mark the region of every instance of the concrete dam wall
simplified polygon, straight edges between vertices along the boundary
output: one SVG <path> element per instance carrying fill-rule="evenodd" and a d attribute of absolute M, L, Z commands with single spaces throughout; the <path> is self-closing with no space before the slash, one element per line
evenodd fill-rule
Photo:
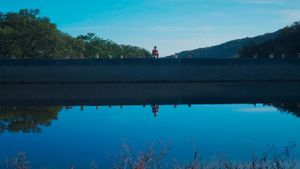
<path fill-rule="evenodd" d="M 106 82 L 203 82 L 249 81 L 300 81 L 300 59 L 112 59 L 103 60 L 99 59 L 73 60 L 0 60 L 0 83 L 83 83 Z"/>

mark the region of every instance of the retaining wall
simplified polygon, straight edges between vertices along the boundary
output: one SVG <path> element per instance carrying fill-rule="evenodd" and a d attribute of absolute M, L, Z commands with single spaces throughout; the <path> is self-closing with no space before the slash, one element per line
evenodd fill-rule
<path fill-rule="evenodd" d="M 227 81 L 300 81 L 300 59 L 159 59 L 155 60 L 149 59 L 122 59 L 100 60 L 90 59 L 88 60 L 0 60 L 0 83 L 73 83 L 86 82 L 90 83 L 97 82 L 187 82 L 216 81 L 220 82 Z"/>

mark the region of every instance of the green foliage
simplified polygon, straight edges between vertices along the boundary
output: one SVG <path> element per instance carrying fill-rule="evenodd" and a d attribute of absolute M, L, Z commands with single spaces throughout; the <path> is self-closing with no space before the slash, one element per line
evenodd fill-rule
<path fill-rule="evenodd" d="M 300 48 L 299 44 L 300 40 L 300 22 L 296 22 L 290 26 L 286 27 L 275 32 L 251 38 L 245 38 L 231 41 L 215 46 L 188 51 L 184 51 L 177 54 L 177 57 L 182 58 L 232 58 L 236 57 L 247 58 L 251 58 L 255 56 L 259 58 L 269 57 L 270 54 L 272 54 L 276 57 L 281 57 L 283 56 L 292 58 L 293 57 L 297 57 L 300 52 Z M 174 55 L 173 55 L 169 57 L 174 57 Z"/>
<path fill-rule="evenodd" d="M 14 132 L 25 132 L 23 133 L 32 132 L 41 132 L 41 127 L 44 126 L 50 126 L 52 120 L 58 119 L 57 118 L 58 114 L 61 110 L 62 108 L 58 106 L 56 107 L 0 107 L 0 133 L 3 132 L 7 131 Z"/>
<path fill-rule="evenodd" d="M 296 22 L 290 26 L 284 28 L 279 31 L 279 35 L 275 38 L 264 42 L 260 44 L 252 44 L 243 48 L 239 53 L 239 56 L 243 58 L 249 58 L 255 56 L 259 58 L 265 58 L 272 54 L 275 57 L 282 57 L 293 58 L 297 57 L 300 52 L 300 48 L 299 44 L 300 40 L 300 22 Z"/>
<path fill-rule="evenodd" d="M 273 32 L 275 33 L 270 33 L 259 36 L 248 38 L 239 39 L 231 41 L 218 45 L 210 47 L 202 48 L 197 49 L 189 51 L 184 51 L 177 54 L 179 58 L 212 58 L 233 58 L 237 56 L 239 51 L 242 47 L 247 46 L 254 43 L 257 44 L 267 41 L 274 38 L 278 35 L 278 32 Z M 175 55 L 171 56 L 169 57 L 175 57 L 173 56 Z"/>
<path fill-rule="evenodd" d="M 81 35 L 77 37 L 77 39 L 82 40 L 85 44 L 85 49 L 84 56 L 87 58 L 95 58 L 99 57 L 104 58 L 110 58 L 108 57 L 115 58 L 122 58 L 120 57 L 127 58 L 146 58 L 150 57 L 150 53 L 146 50 L 138 47 L 127 45 L 119 45 L 116 43 L 110 40 L 106 40 L 98 37 L 93 33 L 89 33 L 86 35 Z"/>
<path fill-rule="evenodd" d="M 74 58 L 96 58 L 97 54 L 102 58 L 107 58 L 111 56 L 115 58 L 123 56 L 128 58 L 145 57 L 150 56 L 150 53 L 144 49 L 131 46 L 119 45 L 109 40 L 105 40 L 98 37 L 91 33 L 79 36 L 76 38 L 70 36 L 58 30 L 55 24 L 50 22 L 49 18 L 39 16 L 39 10 L 33 10 L 23 9 L 17 12 L 0 13 L 0 58 Z"/>

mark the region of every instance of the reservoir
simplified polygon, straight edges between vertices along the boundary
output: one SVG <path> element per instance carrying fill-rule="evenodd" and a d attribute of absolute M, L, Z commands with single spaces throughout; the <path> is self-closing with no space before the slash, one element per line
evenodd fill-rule
<path fill-rule="evenodd" d="M 26 159 L 32 168 L 91 168 L 95 165 L 101 168 L 111 168 L 115 165 L 120 163 L 120 154 L 126 145 L 134 159 L 142 152 L 147 151 L 148 147 L 154 146 L 153 150 L 158 150 L 162 147 L 168 147 L 164 161 L 171 168 L 178 163 L 182 164 L 192 161 L 195 155 L 195 148 L 203 160 L 214 160 L 224 155 L 228 159 L 234 161 L 251 161 L 254 152 L 260 154 L 267 152 L 272 154 L 275 150 L 279 152 L 284 151 L 286 146 L 297 145 L 291 151 L 291 155 L 296 162 L 300 162 L 300 134 L 300 101 L 299 82 L 282 82 L 243 83 L 134 83 L 58 84 L 0 84 L 0 111 L 0 150 L 1 168 L 5 168 L 5 161 L 21 154 L 26 155 Z"/>

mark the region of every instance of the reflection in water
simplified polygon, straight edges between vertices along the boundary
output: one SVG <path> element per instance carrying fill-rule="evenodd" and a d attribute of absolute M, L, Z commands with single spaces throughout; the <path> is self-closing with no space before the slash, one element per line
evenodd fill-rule
<path fill-rule="evenodd" d="M 252 82 L 237 83 L 226 82 L 218 83 L 200 82 L 198 83 L 118 83 L 72 84 L 23 84 L 25 85 L 0 84 L 0 89 L 1 93 L 0 100 L 0 106 L 54 106 L 58 105 L 71 106 L 92 106 L 97 105 L 104 106 L 108 105 L 112 106 L 121 105 L 161 105 L 184 104 L 190 105 L 193 104 L 218 104 L 255 103 L 271 103 L 294 102 L 300 102 L 300 92 L 299 90 L 300 82 L 262 82 L 258 83 Z"/>
<path fill-rule="evenodd" d="M 72 107 L 64 106 L 54 106 L 52 107 L 0 107 L 0 132 L 6 132 L 4 131 L 13 132 L 22 132 L 26 133 L 33 132 L 42 132 L 42 127 L 46 127 L 51 125 L 51 121 L 58 119 L 58 113 L 63 109 L 72 109 Z M 296 117 L 300 117 L 300 103 L 272 103 L 270 104 L 264 104 L 267 106 L 272 106 L 276 108 L 281 112 L 289 113 L 294 115 Z M 151 105 L 152 113 L 157 118 L 160 106 L 155 104 Z M 80 110 L 83 111 L 85 110 L 85 106 L 80 106 Z M 100 108 L 100 106 L 95 106 L 98 111 Z M 175 103 L 172 108 L 176 108 L 177 106 Z M 121 104 L 120 109 L 124 108 Z M 193 105 L 188 105 L 189 108 Z M 144 108 L 147 105 L 143 105 Z M 110 108 L 112 106 L 107 106 Z"/>
<path fill-rule="evenodd" d="M 32 132 L 41 132 L 42 125 L 43 126 L 50 126 L 52 120 L 56 120 L 58 116 L 58 113 L 63 109 L 59 106 L 55 106 L 57 107 L 0 107 L 0 132 L 6 132 L 4 131 L 15 132 L 25 132 L 23 133 Z"/>
<path fill-rule="evenodd" d="M 152 107 L 152 111 L 155 117 L 157 116 L 159 109 L 159 105 L 155 105 L 157 104 L 150 106 Z"/>
<path fill-rule="evenodd" d="M 270 104 L 273 106 L 279 110 L 279 111 L 288 113 L 292 114 L 297 117 L 300 117 L 300 103 L 282 103 L 278 104 Z"/>
<path fill-rule="evenodd" d="M 75 107 L 68 111 L 63 110 L 59 115 L 60 122 L 45 130 L 43 130 L 43 134 L 29 134 L 15 133 L 2 135 L 0 158 L 9 156 L 11 153 L 24 152 L 28 155 L 32 168 L 41 168 L 42 165 L 51 168 L 68 168 L 63 166 L 69 166 L 75 164 L 77 168 L 85 168 L 92 160 L 102 168 L 109 168 L 115 162 L 119 162 L 114 158 L 118 151 L 121 144 L 128 144 L 129 147 L 134 147 L 130 151 L 132 156 L 124 156 L 131 157 L 138 162 L 140 153 L 145 148 L 145 155 L 155 160 L 156 155 L 160 155 L 161 153 L 152 153 L 152 150 L 148 151 L 146 145 L 150 142 L 154 144 L 156 150 L 155 142 L 163 143 L 166 140 L 170 140 L 171 150 L 167 152 L 167 159 L 177 158 L 179 160 L 178 164 L 186 164 L 181 160 L 192 160 L 190 164 L 200 164 L 200 159 L 214 160 L 213 155 L 223 153 L 230 155 L 227 162 L 234 163 L 240 160 L 249 164 L 253 162 L 248 153 L 252 151 L 251 146 L 262 145 L 262 148 L 252 150 L 260 154 L 264 150 L 266 143 L 275 144 L 277 148 L 283 146 L 292 141 L 299 143 L 299 138 L 290 127 L 284 127 L 276 124 L 266 127 L 273 123 L 265 122 L 270 118 L 269 113 L 260 120 L 261 114 L 252 114 L 249 116 L 246 112 L 236 113 L 236 109 L 241 107 L 238 104 L 224 109 L 223 105 L 219 106 L 191 105 L 193 108 L 187 113 L 179 113 L 183 110 L 189 109 L 188 105 L 180 106 L 175 110 L 170 106 L 160 106 L 160 111 L 159 118 L 151 118 L 152 112 L 152 106 L 148 105 L 145 110 L 141 106 L 125 107 L 123 112 L 118 112 L 120 106 L 113 106 L 111 110 L 107 106 L 101 107 L 100 112 L 96 111 L 96 107 L 85 107 L 82 113 L 79 107 Z M 199 139 L 199 152 L 189 144 L 184 144 L 188 135 L 192 135 L 193 131 L 197 145 Z M 272 108 L 273 115 L 283 119 L 287 117 L 294 120 L 294 124 L 300 121 L 290 116 L 278 113 Z M 264 142 L 265 137 L 277 138 L 279 133 L 281 137 L 285 137 L 284 141 L 274 142 L 269 138 Z M 274 161 L 271 154 L 262 154 L 261 158 L 265 159 L 265 155 L 268 155 L 269 160 L 265 160 L 268 165 L 272 165 Z M 296 136 L 290 137 L 288 134 L 280 134 L 280 131 L 292 131 Z M 32 110 L 43 109 L 48 110 L 52 108 L 32 108 Z M 243 105 L 242 107 L 253 108 L 251 105 Z M 21 111 L 25 111 L 24 108 L 15 108 Z M 295 149 L 297 154 L 296 157 L 299 157 L 298 149 Z M 283 120 L 281 124 L 290 124 Z M 173 165 L 172 161 L 167 161 L 169 165 Z M 56 163 L 60 167 L 51 167 Z M 231 127 L 224 129 L 225 124 Z M 258 165 L 260 160 L 253 161 Z M 181 147 L 190 150 L 188 151 L 182 150 Z M 208 133 L 218 133 L 212 136 Z M 140 111 L 147 111 L 146 115 Z M 234 111 L 228 114 L 229 109 Z M 294 160 L 294 151 L 291 159 Z M 133 109 L 138 110 L 132 114 Z M 168 138 L 174 138 L 175 142 Z M 211 161 L 213 164 L 219 161 Z M 123 120 L 118 117 L 125 117 Z M 234 139 L 227 139 L 232 136 Z M 208 117 L 203 112 L 207 112 Z M 126 141 L 121 140 L 125 137 Z M 247 119 L 240 122 L 241 119 Z M 297 126 L 295 130 L 300 129 Z M 182 157 L 181 154 L 187 154 Z M 185 168 L 191 168 L 190 165 Z M 258 108 L 262 107 L 261 103 Z M 152 137 L 157 138 L 152 140 Z M 273 135 L 269 133 L 276 133 Z M 248 148 L 241 148 L 244 146 Z M 241 158 L 238 157 L 246 155 Z"/>
<path fill-rule="evenodd" d="M 252 150 L 259 153 L 265 148 L 266 144 L 273 144 L 277 147 L 281 147 L 294 140 L 298 145 L 300 138 L 296 134 L 299 129 L 299 120 L 289 115 L 282 114 L 269 107 L 271 104 L 265 105 L 269 111 L 257 111 L 253 115 L 239 109 L 243 108 L 256 109 L 252 105 L 177 105 L 163 106 L 154 103 L 153 105 L 137 106 L 126 106 L 121 110 L 122 106 L 112 106 L 110 110 L 108 105 L 104 106 L 48 107 L 0 107 L 0 122 L 2 134 L 1 133 L 0 158 L 7 158 L 12 153 L 23 152 L 27 154 L 33 168 L 39 168 L 43 165 L 49 168 L 65 168 L 76 163 L 76 168 L 84 168 L 93 160 L 103 168 L 110 168 L 118 151 L 118 147 L 124 143 L 133 148 L 131 151 L 141 152 L 146 144 L 171 141 L 172 145 L 171 150 L 167 155 L 168 159 L 178 159 L 180 164 L 183 164 L 183 160 L 192 160 L 193 151 L 190 143 L 194 140 L 199 143 L 201 159 L 210 160 L 217 154 L 226 153 L 233 162 L 239 160 L 248 163 L 248 152 Z M 297 104 L 291 104 L 285 103 L 280 106 L 289 105 L 291 109 L 298 111 Z M 20 132 L 40 132 L 44 133 L 24 134 Z M 300 158 L 298 146 L 294 153 Z M 153 112 L 158 113 L 158 118 L 152 118 Z M 60 121 L 49 125 L 58 117 Z M 258 110 L 265 108 L 259 103 Z M 133 154 L 134 158 L 140 154 Z M 284 139 L 277 139 L 279 136 Z"/>
<path fill-rule="evenodd" d="M 272 103 L 270 104 L 263 104 L 266 106 L 270 106 L 274 107 L 278 109 L 278 111 L 286 113 L 292 114 L 296 117 L 299 117 L 300 119 L 300 103 Z M 157 117 L 159 110 L 159 105 L 153 104 L 155 105 L 151 105 L 153 115 L 156 117 Z M 175 104 L 173 104 L 173 108 L 175 108 L 178 106 Z M 193 106 L 190 104 L 186 105 L 190 108 Z M 145 105 L 142 106 L 145 107 Z M 121 108 L 123 107 L 122 105 Z M 254 105 L 256 105 L 255 103 Z"/>
<path fill-rule="evenodd" d="M 289 112 L 300 118 L 300 92 L 299 88 L 300 82 L 290 83 L 283 82 L 275 83 L 268 82 L 262 83 L 209 83 L 139 84 L 61 84 L 51 85 L 35 84 L 13 85 L 0 84 L 0 131 L 6 134 L 1 134 L 0 157 L 6 157 L 9 153 L 21 151 L 27 153 L 33 160 L 33 168 L 42 164 L 51 163 L 55 164 L 54 168 L 64 168 L 66 161 L 83 166 L 92 160 L 104 163 L 105 168 L 109 167 L 117 149 L 123 139 L 128 140 L 128 145 L 134 145 L 139 152 L 147 143 L 174 140 L 174 146 L 170 152 L 170 157 L 176 157 L 180 160 L 191 159 L 186 142 L 190 139 L 195 139 L 203 149 L 200 154 L 205 158 L 209 158 L 216 153 L 228 153 L 233 155 L 232 160 L 247 160 L 242 151 L 248 152 L 251 146 L 258 146 L 258 151 L 267 144 L 273 144 L 277 146 L 281 146 L 293 140 L 298 144 L 300 139 L 297 133 L 299 129 L 299 119 L 282 115 L 268 106 L 273 106 L 283 112 Z M 239 111 L 245 107 L 251 109 L 253 103 L 258 103 L 259 107 L 255 112 L 268 112 L 259 114 L 250 114 L 245 111 Z M 59 114 L 60 122 L 54 126 L 49 127 Z M 268 111 L 260 111 L 264 103 Z M 43 131 L 43 134 L 26 134 Z M 124 107 L 125 114 L 118 111 Z M 300 152 L 296 150 L 297 158 Z M 67 113 L 66 109 L 73 109 Z M 239 105 L 244 103 L 250 105 Z M 41 149 L 46 151 L 40 153 Z"/>

